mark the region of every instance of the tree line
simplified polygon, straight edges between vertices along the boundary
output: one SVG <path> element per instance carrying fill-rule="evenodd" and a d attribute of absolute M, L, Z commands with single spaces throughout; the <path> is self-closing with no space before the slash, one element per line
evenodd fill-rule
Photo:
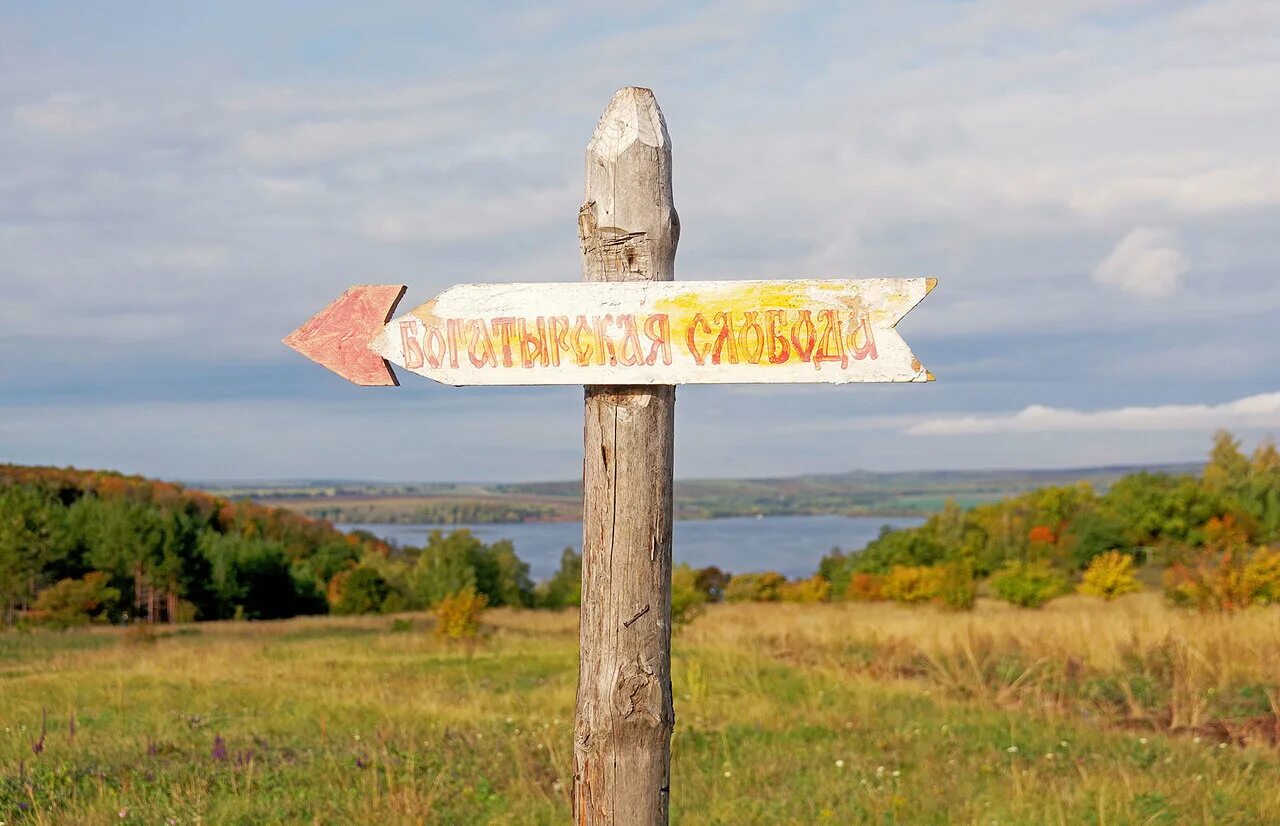
<path fill-rule="evenodd" d="M 422 548 L 396 548 L 367 532 L 342 533 L 330 524 L 283 509 L 222 498 L 174 484 L 111 472 L 0 465 L 0 622 L 11 625 L 23 621 L 68 625 L 92 621 L 176 622 L 198 620 L 283 618 L 302 614 L 387 612 L 431 607 L 449 595 L 471 587 L 494 606 L 557 607 L 578 604 L 581 559 L 567 548 L 559 571 L 546 582 L 535 584 L 509 541 L 484 544 L 468 532 L 432 532 Z"/>
<path fill-rule="evenodd" d="M 581 556 L 566 547 L 555 575 L 537 584 L 509 540 L 485 544 L 467 531 L 432 531 L 422 547 L 394 547 L 366 532 L 341 533 L 330 524 L 278 508 L 222 498 L 178 485 L 108 472 L 0 465 L 0 621 L 70 625 L 90 621 L 264 619 L 323 613 L 355 614 L 425 609 L 463 591 L 482 595 L 489 606 L 561 608 L 580 604 Z M 1108 596 L 1134 589 L 1138 569 L 1159 571 L 1170 600 L 1200 607 L 1230 608 L 1280 599 L 1280 454 L 1268 441 L 1247 456 L 1229 433 L 1218 433 L 1202 475 L 1130 474 L 1099 494 L 1087 484 L 1049 487 L 965 511 L 951 502 L 917 529 L 885 530 L 863 550 L 851 554 L 833 548 L 813 576 L 795 581 L 772 571 L 730 574 L 717 568 L 675 567 L 672 610 L 677 621 L 689 619 L 706 603 L 721 601 L 818 601 L 884 599 L 971 607 L 980 589 L 1019 605 L 1034 606 L 1069 590 L 1074 582 Z"/>
<path fill-rule="evenodd" d="M 823 559 L 817 576 L 829 584 L 832 598 L 863 599 L 888 598 L 906 602 L 932 600 L 958 607 L 969 607 L 980 582 L 996 596 L 1021 605 L 1035 606 L 1067 591 L 1093 569 L 1092 583 L 1104 577 L 1103 569 L 1153 572 L 1173 603 L 1229 608 L 1280 599 L 1280 455 L 1273 441 L 1264 441 L 1248 456 L 1230 432 L 1217 433 L 1206 465 L 1200 475 L 1174 475 L 1140 472 L 1123 477 L 1101 494 L 1086 484 L 1049 487 L 965 511 L 950 503 L 918 528 L 884 532 L 859 553 L 846 554 L 836 550 Z"/>

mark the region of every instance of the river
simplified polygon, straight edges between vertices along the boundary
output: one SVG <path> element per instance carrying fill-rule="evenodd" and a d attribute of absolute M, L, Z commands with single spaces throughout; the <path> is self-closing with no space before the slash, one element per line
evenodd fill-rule
<path fill-rule="evenodd" d="M 813 574 L 821 557 L 837 546 L 847 551 L 859 550 L 878 535 L 883 524 L 896 528 L 918 526 L 922 519 L 894 517 L 849 517 L 820 515 L 808 516 L 743 517 L 676 521 L 674 528 L 674 555 L 676 562 L 686 562 L 695 567 L 715 566 L 731 572 L 775 570 L 792 578 Z M 423 546 L 429 531 L 467 529 L 487 543 L 502 539 L 511 539 L 520 558 L 529 564 L 534 580 L 547 578 L 557 569 L 562 551 L 568 545 L 581 550 L 581 522 L 553 522 L 549 523 L 507 523 L 472 525 L 368 524 L 345 524 L 337 526 L 346 531 L 363 529 L 400 546 Z"/>

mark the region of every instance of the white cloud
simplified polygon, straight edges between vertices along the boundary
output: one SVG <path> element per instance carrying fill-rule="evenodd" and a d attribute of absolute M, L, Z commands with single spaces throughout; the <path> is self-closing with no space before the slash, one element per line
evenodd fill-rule
<path fill-rule="evenodd" d="M 358 153 L 389 149 L 419 143 L 448 132 L 449 127 L 428 116 L 399 115 L 383 118 L 340 118 L 331 120 L 305 121 L 273 129 L 247 132 L 239 140 L 239 149 L 250 160 L 269 165 L 319 162 Z"/>
<path fill-rule="evenodd" d="M 1155 297 L 1171 295 L 1178 290 L 1181 280 L 1190 268 L 1190 262 L 1180 249 L 1177 238 L 1170 231 L 1156 228 L 1140 227 L 1132 230 L 1118 243 L 1110 254 L 1094 269 L 1093 279 L 1101 284 L 1114 287 L 1135 295 Z"/>
<path fill-rule="evenodd" d="M 609 94 L 624 82 L 655 87 L 675 144 L 675 199 L 685 227 L 677 266 L 680 279 L 932 274 L 943 286 L 903 327 L 908 340 L 939 377 L 905 419 L 891 414 L 899 388 L 813 395 L 828 417 L 798 416 L 810 397 L 788 388 L 767 411 L 702 425 L 686 412 L 681 444 L 712 461 L 699 474 L 838 468 L 864 462 L 937 466 L 999 461 L 1055 463 L 1062 454 L 1151 459 L 1185 453 L 1192 431 L 1088 433 L 1069 446 L 1055 435 L 919 440 L 928 450 L 900 456 L 900 438 L 841 454 L 828 434 L 932 426 L 933 410 L 964 416 L 989 405 L 1014 412 L 1030 401 L 1070 405 L 1083 381 L 1108 393 L 1090 404 L 1111 407 L 1193 386 L 1222 399 L 1274 386 L 1280 338 L 1269 334 L 1280 306 L 1275 220 L 1279 203 L 1280 65 L 1274 56 L 1280 5 L 1234 0 L 1177 8 L 1119 0 L 994 0 L 938 5 L 927 18 L 896 5 L 849 4 L 819 12 L 779 1 L 651 4 L 618 36 L 580 39 L 580 30 L 612 31 L 600 4 L 558 0 L 527 19 L 507 14 L 481 43 L 468 39 L 479 18 L 464 4 L 445 19 L 415 5 L 396 28 L 384 7 L 350 13 L 370 25 L 364 47 L 318 60 L 297 51 L 297 20 L 283 23 L 272 63 L 239 70 L 242 42 L 221 39 L 242 12 L 220 10 L 228 25 L 194 32 L 189 50 L 147 43 L 146 30 L 131 30 L 115 52 L 55 49 L 40 20 L 0 22 L 0 217 L 0 397 L 75 387 L 53 384 L 70 351 L 45 347 L 6 361 L 4 347 L 42 335 L 51 316 L 75 325 L 75 347 L 109 369 L 132 369 L 162 349 L 179 362 L 253 363 L 291 377 L 307 375 L 277 339 L 351 282 L 406 279 L 418 301 L 453 282 L 575 278 L 582 149 Z M 31 417 L 50 437 L 23 455 L 71 460 L 103 439 L 87 430 L 70 440 L 60 419 Z M 393 28 L 434 30 L 442 39 L 426 60 L 415 37 L 408 53 Z M 1097 279 L 1162 301 L 1098 301 Z M 166 447 L 141 436 L 129 446 L 163 469 Z M 1050 417 L 1101 415 L 1030 407 L 1018 427 Z M 755 452 L 760 428 L 793 440 Z M 226 461 L 258 456 L 258 446 L 242 443 Z M 492 402 L 479 396 L 465 404 L 480 417 Z M 344 37 L 359 28 L 309 21 Z M 1191 256 L 1196 290 L 1182 289 Z M 283 466 L 300 442 L 271 456 Z M 754 406 L 771 394 L 741 390 Z"/>
<path fill-rule="evenodd" d="M 1144 407 L 1138 406 L 1088 412 L 1032 404 L 1017 413 L 926 419 L 907 428 L 906 432 L 915 435 L 958 435 L 1016 433 L 1209 430 L 1220 428 L 1280 428 L 1280 392 L 1254 395 L 1218 405 L 1167 405 Z"/>
<path fill-rule="evenodd" d="M 230 251 L 227 247 L 219 245 L 193 245 L 164 248 L 139 252 L 135 259 L 138 267 L 151 270 L 158 270 L 167 272 L 176 270 L 181 271 L 193 270 L 202 271 L 214 269 L 226 263 L 230 255 Z"/>
<path fill-rule="evenodd" d="M 1280 165 L 1257 164 L 1243 167 L 1224 167 L 1203 172 L 1181 175 L 1142 175 L 1121 177 L 1085 187 L 1078 187 L 1069 197 L 1070 206 L 1083 216 L 1107 216 L 1127 210 L 1160 207 L 1181 215 L 1193 215 L 1274 206 L 1280 203 Z"/>
<path fill-rule="evenodd" d="M 527 230 L 566 224 L 574 214 L 577 202 L 577 187 L 562 187 L 513 192 L 496 192 L 490 197 L 441 198 L 426 206 L 402 205 L 378 205 L 368 210 L 358 221 L 358 232 L 371 239 L 389 242 L 430 241 L 438 243 L 491 236 L 496 237 Z"/>
<path fill-rule="evenodd" d="M 95 101 L 83 95 L 64 93 L 54 93 L 38 101 L 17 105 L 10 110 L 14 121 L 26 128 L 38 132 L 61 136 L 94 133 L 119 124 L 122 120 L 120 113 L 113 104 L 105 101 Z"/>

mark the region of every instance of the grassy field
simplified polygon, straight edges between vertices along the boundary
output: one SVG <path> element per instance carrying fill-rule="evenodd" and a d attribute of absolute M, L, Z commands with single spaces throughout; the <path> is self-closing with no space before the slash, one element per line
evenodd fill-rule
<path fill-rule="evenodd" d="M 877 604 L 715 606 L 677 636 L 674 668 L 677 726 L 673 744 L 672 812 L 675 823 L 1059 823 L 1140 824 L 1280 822 L 1280 753 L 1275 746 L 1280 660 L 1280 609 L 1214 618 L 1171 611 L 1148 593 L 1105 604 L 1082 598 L 1063 599 L 1036 613 L 984 603 L 971 616 Z M 575 614 L 490 611 L 487 640 L 473 652 L 433 640 L 426 617 L 302 619 L 271 623 L 223 623 L 163 630 L 152 640 L 111 628 L 69 633 L 0 634 L 0 823 L 11 824 L 556 823 L 568 821 L 577 636 Z"/>

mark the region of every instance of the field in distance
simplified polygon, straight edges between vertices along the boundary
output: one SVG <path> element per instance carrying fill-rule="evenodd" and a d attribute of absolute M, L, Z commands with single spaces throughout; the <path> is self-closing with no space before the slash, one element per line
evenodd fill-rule
<path fill-rule="evenodd" d="M 1178 474 L 1198 472 L 1201 465 L 1164 465 L 1137 467 L 1111 467 L 1056 470 L 1000 470 L 875 473 L 858 471 L 840 474 L 733 480 L 679 480 L 675 486 L 675 509 L 678 520 L 763 515 L 923 516 L 939 511 L 949 497 L 965 507 L 998 500 L 1041 487 L 1086 482 L 1101 491 L 1122 476 L 1142 469 Z M 581 513 L 581 484 L 575 481 L 514 484 L 450 483 L 398 484 L 343 481 L 307 481 L 271 483 L 191 483 L 212 493 L 233 498 L 249 498 L 335 522 L 461 524 L 577 520 Z"/>
<path fill-rule="evenodd" d="M 1147 592 L 1108 602 L 1070 596 L 1032 613 L 982 601 L 971 615 L 877 603 L 716 605 L 677 633 L 672 664 L 676 711 L 671 789 L 673 823 L 1071 823 L 1280 823 L 1276 639 L 1280 637 L 1280 607 L 1204 616 L 1167 608 Z M 102 627 L 70 632 L 0 633 L 0 820 L 19 823 L 562 823 L 569 820 L 577 614 L 499 609 L 483 616 L 487 638 L 466 648 L 436 640 L 427 615 L 309 618 L 270 622 L 224 622 L 141 631 Z"/>

